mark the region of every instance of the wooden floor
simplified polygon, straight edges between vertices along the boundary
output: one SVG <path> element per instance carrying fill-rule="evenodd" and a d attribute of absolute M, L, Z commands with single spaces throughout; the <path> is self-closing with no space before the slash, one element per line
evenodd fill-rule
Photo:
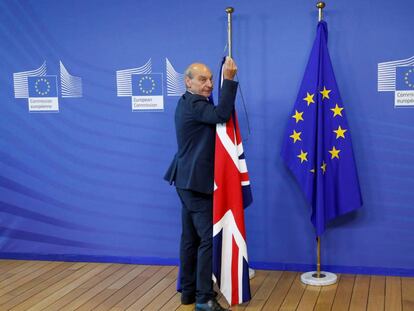
<path fill-rule="evenodd" d="M 177 267 L 111 264 L 0 260 L 0 310 L 54 310 L 146 310 L 150 311 L 161 310 L 194 310 L 194 306 L 180 306 L 180 297 L 175 290 Z M 233 307 L 232 310 L 325 310 L 414 311 L 414 278 L 353 275 L 340 275 L 338 284 L 325 287 L 313 287 L 300 284 L 300 273 L 290 272 L 257 270 L 255 278 L 251 281 L 252 299 L 248 304 Z M 220 297 L 220 302 L 224 303 L 223 297 Z"/>

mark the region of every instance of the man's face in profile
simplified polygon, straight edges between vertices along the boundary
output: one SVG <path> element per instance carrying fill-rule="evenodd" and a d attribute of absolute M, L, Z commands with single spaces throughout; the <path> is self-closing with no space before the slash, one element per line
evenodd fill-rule
<path fill-rule="evenodd" d="M 185 79 L 187 90 L 195 94 L 200 95 L 206 97 L 210 97 L 213 87 L 212 74 L 208 67 L 203 64 L 194 64 L 190 66 L 191 70 L 191 78 L 187 76 Z"/>

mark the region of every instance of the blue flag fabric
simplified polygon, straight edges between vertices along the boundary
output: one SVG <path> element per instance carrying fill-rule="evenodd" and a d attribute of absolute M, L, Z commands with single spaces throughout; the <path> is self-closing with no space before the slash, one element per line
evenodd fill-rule
<path fill-rule="evenodd" d="M 311 217 L 317 237 L 323 234 L 329 221 L 341 215 L 359 208 L 362 204 L 362 200 L 358 178 L 352 147 L 350 132 L 346 118 L 346 111 L 340 96 L 333 70 L 327 46 L 328 31 L 326 21 L 320 21 L 317 27 L 317 34 L 294 107 L 290 117 L 285 135 L 281 154 L 284 161 L 295 177 L 312 208 Z"/>
<path fill-rule="evenodd" d="M 29 97 L 57 97 L 57 83 L 56 76 L 35 76 L 33 77 L 28 77 L 28 81 Z"/>

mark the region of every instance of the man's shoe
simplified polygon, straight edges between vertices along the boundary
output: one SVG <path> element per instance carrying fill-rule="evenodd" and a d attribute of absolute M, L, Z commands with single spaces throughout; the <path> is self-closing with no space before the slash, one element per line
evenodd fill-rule
<path fill-rule="evenodd" d="M 220 306 L 220 305 L 215 299 L 211 299 L 213 300 L 210 300 L 206 303 L 201 304 L 197 303 L 196 306 L 195 311 L 231 311 L 228 309 L 226 309 Z"/>
<path fill-rule="evenodd" d="M 181 303 L 184 305 L 189 305 L 194 304 L 196 300 L 195 301 L 195 296 L 193 296 L 181 295 Z"/>

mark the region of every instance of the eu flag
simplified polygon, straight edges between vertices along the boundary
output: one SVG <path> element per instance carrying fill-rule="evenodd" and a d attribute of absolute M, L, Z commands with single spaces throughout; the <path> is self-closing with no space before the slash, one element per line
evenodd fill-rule
<path fill-rule="evenodd" d="M 356 167 L 353 153 L 350 132 L 346 118 L 346 113 L 335 78 L 327 46 L 328 31 L 326 21 L 320 21 L 317 27 L 317 34 L 294 107 L 288 122 L 281 154 L 284 161 L 295 177 L 312 208 L 311 217 L 317 236 L 322 235 L 329 221 L 341 215 L 359 208 L 362 204 L 362 200 Z"/>
<path fill-rule="evenodd" d="M 28 81 L 29 97 L 57 97 L 57 83 L 56 76 L 29 76 Z"/>
<path fill-rule="evenodd" d="M 399 66 L 397 67 L 396 68 L 396 90 L 407 90 L 411 91 L 414 90 L 414 66 Z"/>
<path fill-rule="evenodd" d="M 132 74 L 132 91 L 134 96 L 162 96 L 163 93 L 162 74 L 158 73 L 154 73 L 150 74 Z"/>

